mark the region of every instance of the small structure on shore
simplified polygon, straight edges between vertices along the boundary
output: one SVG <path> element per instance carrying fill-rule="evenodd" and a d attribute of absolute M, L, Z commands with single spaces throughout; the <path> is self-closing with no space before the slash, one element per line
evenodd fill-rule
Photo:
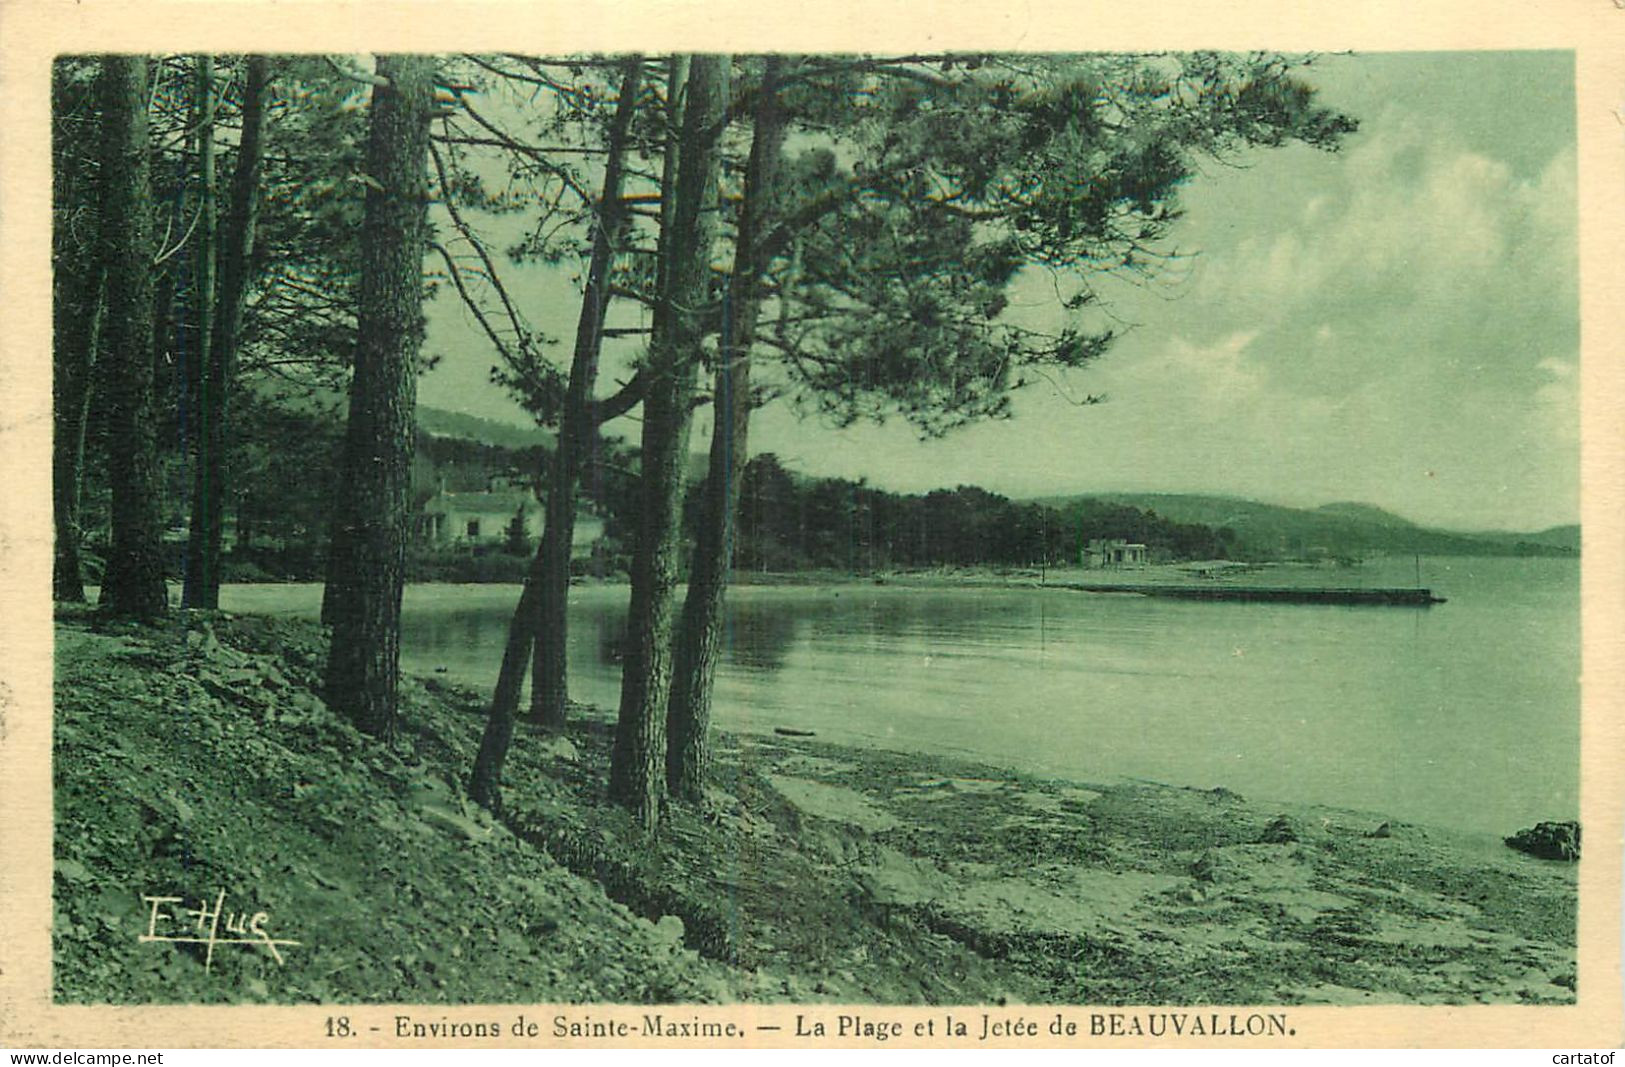
<path fill-rule="evenodd" d="M 419 534 L 423 542 L 436 548 L 503 545 L 514 543 L 516 522 L 526 542 L 534 545 L 543 533 L 544 511 L 535 493 L 528 488 L 515 486 L 503 479 L 492 479 L 485 491 L 448 491 L 442 486 L 424 505 L 418 520 Z M 595 544 L 605 535 L 605 520 L 584 507 L 577 517 L 573 530 L 571 556 L 575 560 L 590 558 Z"/>
<path fill-rule="evenodd" d="M 1145 544 L 1128 542 L 1124 539 L 1106 539 L 1096 538 L 1089 541 L 1082 555 L 1081 563 L 1084 567 L 1096 569 L 1144 566 L 1148 561 L 1148 550 Z"/>
<path fill-rule="evenodd" d="M 486 491 L 458 492 L 439 491 L 423 506 L 422 531 L 425 541 L 435 545 L 464 544 L 501 544 L 507 538 L 510 525 L 519 520 L 527 538 L 534 539 L 540 536 L 542 529 L 542 509 L 534 494 L 526 490 L 495 488 Z"/>

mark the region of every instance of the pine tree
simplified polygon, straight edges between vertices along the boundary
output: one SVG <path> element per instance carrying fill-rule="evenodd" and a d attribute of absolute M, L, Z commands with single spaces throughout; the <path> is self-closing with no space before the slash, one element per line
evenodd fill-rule
<path fill-rule="evenodd" d="M 356 358 L 346 433 L 343 486 L 336 505 L 344 555 L 335 566 L 347 578 L 329 601 L 333 627 L 325 684 L 327 700 L 350 716 L 364 731 L 387 740 L 396 732 L 401 599 L 403 589 L 418 360 L 424 329 L 422 309 L 422 258 L 427 236 L 427 178 L 429 125 L 433 103 L 433 59 L 419 56 L 379 56 L 367 151 L 367 186 Z"/>
<path fill-rule="evenodd" d="M 53 507 L 54 521 L 53 598 L 60 601 L 84 602 L 80 517 L 85 445 L 103 314 L 103 264 L 99 254 L 100 215 L 95 190 L 95 153 L 99 126 L 94 85 L 83 62 L 63 57 L 53 66 Z"/>
<path fill-rule="evenodd" d="M 697 802 L 701 797 L 707 765 L 711 694 L 720 646 L 722 614 L 728 569 L 732 566 L 738 498 L 745 465 L 751 396 L 750 387 L 751 353 L 761 301 L 765 266 L 762 244 L 773 217 L 785 132 L 784 118 L 778 97 L 782 57 L 765 58 L 755 107 L 752 146 L 747 164 L 743 204 L 739 211 L 733 263 L 714 374 L 713 404 L 714 427 L 699 527 L 682 618 L 677 632 L 668 721 L 666 768 L 668 790 L 673 796 Z"/>
<path fill-rule="evenodd" d="M 100 197 L 101 225 L 100 252 L 105 271 L 106 410 L 112 497 L 112 543 L 101 591 L 101 607 L 111 615 L 146 619 L 158 617 L 168 609 L 161 539 L 161 510 L 153 409 L 154 289 L 147 98 L 149 61 L 145 56 L 111 55 L 103 57 L 99 92 L 103 121 Z"/>
<path fill-rule="evenodd" d="M 610 792 L 651 832 L 657 824 L 665 786 L 665 716 L 671 681 L 672 620 L 678 564 L 679 531 L 692 403 L 710 293 L 711 260 L 722 125 L 727 98 L 728 59 L 713 55 L 692 56 L 684 83 L 680 145 L 677 149 L 675 183 L 662 192 L 671 201 L 670 226 L 662 226 L 660 292 L 647 368 L 649 382 L 643 403 L 640 503 L 631 578 L 627 648 L 623 663 L 621 698 L 610 771 Z"/>
<path fill-rule="evenodd" d="M 544 557 L 539 617 L 536 622 L 531 711 L 533 721 L 555 730 L 564 726 L 568 701 L 567 672 L 568 596 L 571 556 L 581 470 L 597 430 L 599 415 L 593 400 L 613 266 L 619 243 L 625 240 L 627 205 L 623 202 L 624 160 L 640 88 L 642 58 L 634 56 L 624 62 L 617 105 L 605 148 L 605 171 L 579 319 L 569 380 L 548 487 L 544 531 L 539 551 Z"/>
<path fill-rule="evenodd" d="M 212 78 L 200 73 L 200 96 L 205 114 L 200 132 L 200 183 L 204 193 L 203 217 L 199 224 L 198 283 L 194 302 L 198 310 L 198 357 L 202 362 L 198 406 L 198 445 L 183 604 L 203 608 L 218 608 L 226 495 L 231 482 L 229 471 L 229 399 L 234 382 L 252 271 L 252 260 L 263 182 L 262 178 L 269 66 L 266 56 L 249 56 L 241 106 L 242 128 L 222 239 L 216 256 L 214 234 L 212 135 Z M 215 286 L 215 263 L 219 265 L 219 287 Z"/>

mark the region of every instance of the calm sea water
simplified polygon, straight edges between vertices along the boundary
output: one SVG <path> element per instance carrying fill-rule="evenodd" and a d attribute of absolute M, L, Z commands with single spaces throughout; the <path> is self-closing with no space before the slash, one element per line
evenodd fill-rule
<path fill-rule="evenodd" d="M 867 586 L 733 589 L 715 707 L 716 723 L 733 730 L 806 729 L 830 741 L 967 755 L 1024 770 L 1087 778 L 1139 778 L 1374 811 L 1411 821 L 1503 834 L 1539 820 L 1576 817 L 1579 735 L 1579 566 L 1566 560 L 1422 560 L 1422 580 L 1450 602 L 1428 609 L 1187 602 L 1050 590 L 927 589 Z M 517 589 L 511 586 L 416 586 L 406 592 L 403 653 L 407 669 L 486 687 L 493 683 Z M 609 585 L 572 591 L 571 696 L 612 709 L 617 704 L 626 589 Z M 226 609 L 315 615 L 320 593 L 312 587 L 238 586 L 222 591 Z M 1406 558 L 1327 575 L 1340 585 L 1409 585 L 1414 562 Z"/>

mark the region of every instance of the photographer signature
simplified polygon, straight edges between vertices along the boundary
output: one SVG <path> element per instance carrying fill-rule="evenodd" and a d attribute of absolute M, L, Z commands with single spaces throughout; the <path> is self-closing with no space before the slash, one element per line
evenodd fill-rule
<path fill-rule="evenodd" d="M 167 912 L 164 905 L 184 903 L 183 897 L 142 895 L 142 901 L 150 906 L 148 930 L 137 939 L 141 943 L 161 942 L 206 945 L 205 970 L 210 970 L 215 945 L 245 945 L 262 947 L 281 966 L 284 961 L 278 946 L 298 946 L 300 941 L 272 938 L 264 927 L 270 916 L 262 911 L 249 916 L 244 912 L 225 912 L 226 892 L 221 888 L 212 907 L 200 897 L 195 908 Z M 159 933 L 160 922 L 168 929 L 190 930 L 189 934 Z M 228 936 L 221 936 L 220 925 L 223 914 L 226 919 L 224 933 Z M 189 928 L 182 917 L 190 917 L 193 921 Z"/>

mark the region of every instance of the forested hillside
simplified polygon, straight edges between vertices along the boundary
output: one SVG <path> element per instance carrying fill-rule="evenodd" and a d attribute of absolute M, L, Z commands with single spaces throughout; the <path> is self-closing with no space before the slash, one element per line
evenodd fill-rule
<path fill-rule="evenodd" d="M 992 565 L 1003 566 L 1076 565 L 1083 547 L 1093 538 L 1119 538 L 1146 544 L 1158 560 L 1228 558 L 1235 550 L 1229 532 L 1199 524 L 1174 522 L 1135 507 L 1091 501 L 1073 502 L 1061 507 L 1012 500 L 972 485 L 917 494 L 898 494 L 846 479 L 804 477 L 786 469 L 772 453 L 752 458 L 744 473 L 736 564 L 743 571 L 790 571 L 811 568 L 863 573 L 894 568 Z"/>
<path fill-rule="evenodd" d="M 1579 527 L 1567 526 L 1529 534 L 1506 532 L 1463 532 L 1428 528 L 1368 504 L 1334 502 L 1317 508 L 1294 508 L 1226 496 L 1150 493 L 1103 493 L 1096 495 L 1043 499 L 1054 506 L 1079 507 L 1114 503 L 1144 510 L 1177 522 L 1198 524 L 1230 531 L 1235 552 L 1248 558 L 1264 559 L 1420 553 L 1439 556 L 1578 555 Z"/>

